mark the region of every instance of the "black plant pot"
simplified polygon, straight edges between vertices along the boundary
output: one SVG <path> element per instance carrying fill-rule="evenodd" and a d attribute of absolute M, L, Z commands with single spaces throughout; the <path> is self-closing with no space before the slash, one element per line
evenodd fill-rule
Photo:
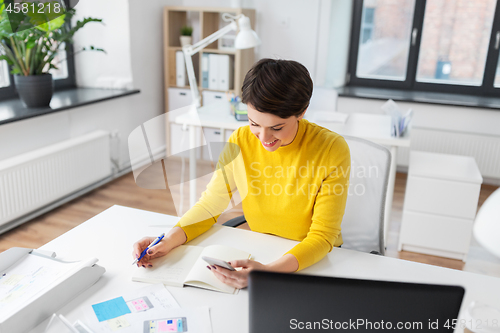
<path fill-rule="evenodd" d="M 31 108 L 49 106 L 54 90 L 54 82 L 51 74 L 43 74 L 41 75 L 29 75 L 31 76 L 14 75 L 14 80 L 16 88 L 21 100 L 26 107 Z"/>

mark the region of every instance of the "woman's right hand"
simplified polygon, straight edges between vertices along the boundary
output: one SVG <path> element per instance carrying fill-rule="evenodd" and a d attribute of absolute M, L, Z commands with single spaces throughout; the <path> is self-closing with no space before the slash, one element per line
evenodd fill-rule
<path fill-rule="evenodd" d="M 148 252 L 137 264 L 138 267 L 153 267 L 151 260 L 165 255 L 167 254 L 174 248 L 185 243 L 187 241 L 187 237 L 185 233 L 182 228 L 178 227 L 173 227 L 170 231 L 159 243 L 149 249 Z M 133 250 L 132 255 L 134 260 L 139 258 L 143 250 L 147 248 L 157 237 L 145 237 L 133 244 Z"/>
<path fill-rule="evenodd" d="M 152 267 L 151 259 L 157 258 L 166 255 L 169 251 L 165 237 L 164 239 L 157 244 L 149 249 L 147 253 L 137 264 L 138 267 Z M 149 246 L 157 237 L 145 237 L 133 244 L 133 250 L 132 255 L 134 260 L 139 258 L 143 250 Z"/>

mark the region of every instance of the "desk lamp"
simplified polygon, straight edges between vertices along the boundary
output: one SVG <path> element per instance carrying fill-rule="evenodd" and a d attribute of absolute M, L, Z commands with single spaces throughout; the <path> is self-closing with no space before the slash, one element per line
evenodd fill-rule
<path fill-rule="evenodd" d="M 500 189 L 498 189 L 490 195 L 481 207 L 475 219 L 474 232 L 474 236 L 479 243 L 490 252 L 500 258 Z"/>
<path fill-rule="evenodd" d="M 194 69 L 192 61 L 192 56 L 200 51 L 229 32 L 238 30 L 238 25 L 240 31 L 238 33 L 235 40 L 235 49 L 246 49 L 254 47 L 262 43 L 256 33 L 251 29 L 250 20 L 248 17 L 242 14 L 235 16 L 225 13 L 222 16 L 223 20 L 231 23 L 193 45 L 187 45 L 183 47 L 183 51 L 186 65 L 189 83 L 192 94 L 196 107 L 200 107 L 201 106 L 199 93 L 196 81 Z M 238 24 L 236 22 L 238 19 Z"/>
<path fill-rule="evenodd" d="M 496 256 L 500 258 L 500 188 L 492 193 L 483 204 L 477 214 L 473 231 L 475 238 L 483 247 Z M 500 332 L 500 328 L 498 324 L 500 321 L 500 310 L 493 307 L 476 302 L 472 302 L 465 313 L 466 319 L 466 324 L 476 323 L 475 327 L 466 327 L 473 332 L 482 332 L 487 333 Z M 497 324 L 492 323 L 496 318 Z M 477 327 L 479 322 L 483 323 Z"/>

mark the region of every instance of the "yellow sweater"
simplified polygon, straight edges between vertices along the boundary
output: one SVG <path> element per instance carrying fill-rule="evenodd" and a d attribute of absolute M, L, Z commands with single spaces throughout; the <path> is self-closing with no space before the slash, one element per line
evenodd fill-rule
<path fill-rule="evenodd" d="M 251 132 L 249 126 L 241 127 L 232 134 L 227 145 L 220 156 L 216 171 L 198 203 L 194 206 L 182 217 L 177 225 L 185 231 L 188 241 L 208 230 L 227 207 L 233 194 L 237 189 L 241 197 L 244 214 L 251 230 L 279 236 L 301 242 L 287 252 L 295 256 L 299 264 L 299 270 L 316 263 L 335 247 L 342 245 L 341 224 L 346 204 L 350 166 L 350 155 L 348 146 L 344 139 L 336 133 L 302 119 L 299 123 L 297 135 L 291 144 L 281 147 L 274 152 L 268 152 Z"/>

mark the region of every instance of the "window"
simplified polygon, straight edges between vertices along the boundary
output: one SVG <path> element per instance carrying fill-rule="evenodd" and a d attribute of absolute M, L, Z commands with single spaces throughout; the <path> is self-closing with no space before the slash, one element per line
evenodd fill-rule
<path fill-rule="evenodd" d="M 354 0 L 352 34 L 349 63 L 349 85 L 360 86 L 481 95 L 498 95 L 500 86 L 500 61 L 499 57 L 500 31 L 500 0 L 479 0 L 471 1 L 449 0 Z"/>
<path fill-rule="evenodd" d="M 361 34 L 362 32 L 361 44 L 366 44 L 366 43 L 371 41 L 373 36 L 374 18 L 375 8 L 371 7 L 365 7 L 363 10 L 362 29 Z"/>
<path fill-rule="evenodd" d="M 72 45 L 61 45 L 62 51 L 54 58 L 53 63 L 60 69 L 56 70 L 51 68 L 50 72 L 53 76 L 55 90 L 76 87 L 74 68 L 73 50 Z M 10 68 L 5 61 L 0 61 L 0 100 L 3 100 L 17 97 L 18 95 L 15 89 L 13 76 L 10 72 Z M 69 5 L 68 1 L 64 0 L 67 6 Z"/>
<path fill-rule="evenodd" d="M 414 0 L 400 0 L 400 2 L 394 2 L 388 6 L 380 5 L 380 1 L 367 1 L 362 11 L 362 15 L 361 36 L 359 44 L 359 55 L 357 61 L 356 76 L 362 78 L 405 81 L 409 45 L 410 43 L 409 33 L 411 30 L 411 17 L 413 13 Z M 398 17 L 398 20 L 392 20 L 391 17 Z M 368 3 L 374 7 L 367 7 Z"/>

